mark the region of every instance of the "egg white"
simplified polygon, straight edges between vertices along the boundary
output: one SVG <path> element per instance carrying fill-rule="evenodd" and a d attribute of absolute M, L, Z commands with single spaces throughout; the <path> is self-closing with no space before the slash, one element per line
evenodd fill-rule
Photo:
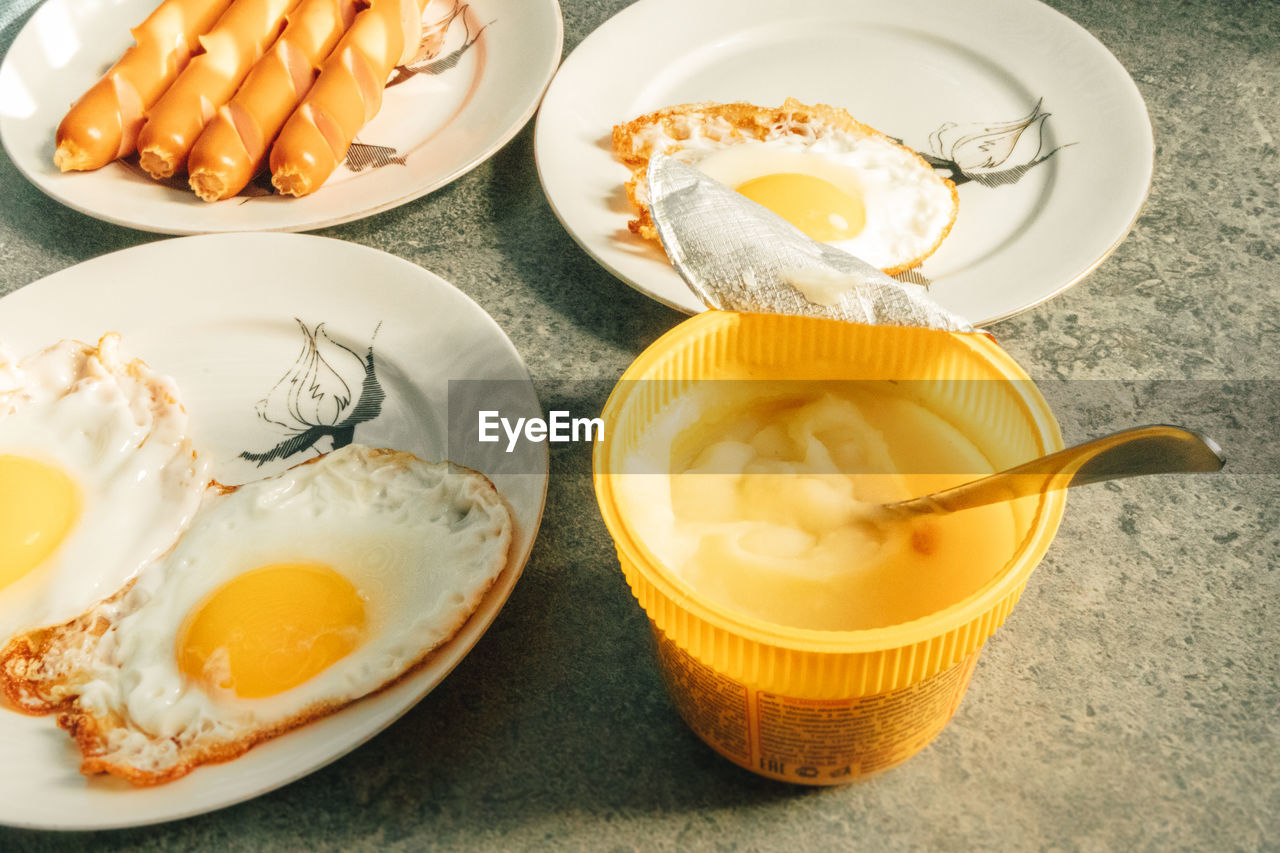
<path fill-rule="evenodd" d="M 188 416 L 179 401 L 176 385 L 137 361 L 125 362 L 118 355 L 119 336 L 109 333 L 95 347 L 67 340 L 17 362 L 0 351 L 0 455 L 15 455 L 51 465 L 67 474 L 80 492 L 80 514 L 62 542 L 39 566 L 0 590 L 0 648 L 13 633 L 71 620 L 94 604 L 116 592 L 143 567 L 170 549 L 193 515 L 208 482 L 208 463 L 197 453 L 188 432 Z"/>
<path fill-rule="evenodd" d="M 899 268 L 930 252 L 949 228 L 954 207 L 950 189 L 913 155 L 879 137 L 851 135 L 835 132 L 813 139 L 776 134 L 761 141 L 750 140 L 720 149 L 685 148 L 679 155 L 716 180 L 733 188 L 761 176 L 783 173 L 806 174 L 826 181 L 863 202 L 866 213 L 865 226 L 851 238 L 828 243 L 881 269 Z"/>
<path fill-rule="evenodd" d="M 499 494 L 482 474 L 445 463 L 427 463 L 407 454 L 352 445 L 268 479 L 210 496 L 175 549 L 144 572 L 119 605 L 99 612 L 111 625 L 97 640 L 71 632 L 52 643 L 40 665 L 59 681 L 40 687 L 47 695 L 76 697 L 61 722 L 80 739 L 86 772 L 109 771 L 145 784 L 177 777 L 202 762 L 232 757 L 258 742 L 382 688 L 406 673 L 460 628 L 505 566 L 511 538 L 511 518 Z M 179 668 L 176 645 L 186 619 L 213 592 L 242 573 L 270 564 L 299 561 L 326 563 L 352 583 L 364 600 L 367 622 L 362 643 L 309 680 L 274 696 L 248 699 L 188 677 Z"/>
<path fill-rule="evenodd" d="M 645 170 L 652 155 L 663 153 L 694 165 L 714 179 L 734 188 L 749 180 L 769 175 L 797 172 L 826 180 L 849 194 L 862 198 L 866 213 L 866 227 L 854 237 L 829 243 L 891 274 L 917 266 L 937 249 L 955 221 L 958 205 L 954 184 L 937 174 L 915 152 L 882 133 L 856 121 L 844 110 L 824 105 L 806 105 L 789 98 L 779 109 L 746 104 L 695 103 L 670 106 L 613 128 L 613 149 L 633 174 L 626 185 L 628 197 L 642 214 L 629 224 L 632 231 L 650 240 L 658 236 L 649 214 Z"/>

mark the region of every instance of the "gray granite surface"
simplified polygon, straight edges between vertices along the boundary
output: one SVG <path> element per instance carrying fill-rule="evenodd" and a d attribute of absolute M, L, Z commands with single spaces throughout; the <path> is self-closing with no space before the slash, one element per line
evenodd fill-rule
<path fill-rule="evenodd" d="M 1091 276 L 1056 300 L 993 327 L 1002 342 L 1037 379 L 1199 379 L 1194 403 L 1174 407 L 1169 419 L 1208 419 L 1240 464 L 1217 476 L 1128 481 L 1073 493 L 1060 534 L 1005 627 L 987 645 L 958 716 L 931 746 L 904 765 L 861 784 L 826 790 L 799 789 L 757 778 L 715 756 L 676 718 L 652 664 L 647 622 L 626 589 L 579 455 L 556 455 L 542 530 L 523 579 L 492 629 L 451 676 L 407 715 L 364 747 L 292 785 L 223 811 L 161 826 L 75 836 L 0 828 L 0 850 L 835 849 L 1280 850 L 1280 471 L 1271 452 L 1280 362 L 1280 4 L 1272 2 L 1057 0 L 1052 4 L 1095 34 L 1130 71 L 1148 105 L 1158 147 L 1151 196 L 1130 237 Z M 573 243 L 554 218 L 537 183 L 529 126 L 491 160 L 440 192 L 369 219 L 321 232 L 397 254 L 441 275 L 474 297 L 510 335 L 534 374 L 544 380 L 612 378 L 681 316 L 613 280 Z M 46 198 L 0 156 L 0 294 L 105 252 L 163 238 L 95 221 Z M 623 5 L 622 0 L 563 0 L 567 52 Z M 25 19 L 32 0 L 13 0 L 0 15 L 2 51 Z M 1064 412 L 1067 440 L 1086 437 L 1102 416 Z"/>

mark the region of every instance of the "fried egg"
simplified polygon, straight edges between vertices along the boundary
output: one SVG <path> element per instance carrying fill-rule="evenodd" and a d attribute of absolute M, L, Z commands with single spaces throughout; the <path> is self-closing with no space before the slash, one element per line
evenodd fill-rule
<path fill-rule="evenodd" d="M 935 173 L 915 152 L 851 117 L 846 111 L 824 105 L 808 106 L 789 98 L 781 108 L 764 108 L 746 104 L 686 104 L 662 109 L 613 128 L 614 150 L 632 171 L 626 194 L 642 215 L 630 224 L 631 230 L 648 239 L 658 239 L 647 205 L 645 174 L 651 156 L 661 153 L 677 157 L 778 214 L 813 239 L 844 250 L 892 275 L 917 266 L 937 249 L 953 225 L 959 200 L 953 183 Z"/>
<path fill-rule="evenodd" d="M 28 636 L 0 657 L 0 682 L 11 699 L 29 711 L 61 711 L 59 722 L 80 744 L 84 774 L 109 772 L 143 785 L 178 779 L 202 763 L 232 759 L 256 744 L 338 709 L 401 678 L 459 630 L 506 565 L 512 527 L 509 512 L 493 485 L 480 473 L 446 463 L 427 463 L 407 453 L 351 445 L 273 477 L 228 490 L 216 486 L 173 551 L 141 573 L 129 592 L 61 628 Z"/>
<path fill-rule="evenodd" d="M 109 333 L 95 347 L 75 341 L 65 341 L 17 362 L 0 351 L 0 646 L 17 631 L 68 621 L 117 591 L 145 565 L 169 549 L 191 518 L 208 483 L 207 464 L 195 451 L 187 433 L 188 419 L 172 380 L 156 375 L 141 361 L 124 362 L 118 355 L 119 336 Z"/>

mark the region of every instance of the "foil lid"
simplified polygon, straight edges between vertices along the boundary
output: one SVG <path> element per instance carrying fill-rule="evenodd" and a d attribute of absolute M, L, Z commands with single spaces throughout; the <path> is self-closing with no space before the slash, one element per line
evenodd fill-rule
<path fill-rule="evenodd" d="M 920 286 L 900 283 L 864 261 L 836 248 L 814 241 L 784 219 L 672 156 L 656 155 L 650 159 L 647 176 L 650 212 L 664 247 L 675 269 L 709 307 L 725 310 L 821 317 L 868 325 L 911 326 L 962 332 L 975 331 L 969 322 L 937 305 Z"/>

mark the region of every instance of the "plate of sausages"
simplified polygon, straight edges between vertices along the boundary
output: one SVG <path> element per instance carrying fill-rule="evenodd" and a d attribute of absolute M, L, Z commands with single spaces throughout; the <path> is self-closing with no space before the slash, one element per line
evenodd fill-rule
<path fill-rule="evenodd" d="M 114 0 L 87 6 L 75 0 L 47 0 L 18 34 L 0 69 L 0 140 L 20 172 L 54 199 L 99 219 L 149 231 L 178 234 L 258 230 L 304 231 L 358 219 L 414 200 L 461 176 L 500 149 L 531 117 L 561 57 L 563 26 L 557 0 Z"/>

